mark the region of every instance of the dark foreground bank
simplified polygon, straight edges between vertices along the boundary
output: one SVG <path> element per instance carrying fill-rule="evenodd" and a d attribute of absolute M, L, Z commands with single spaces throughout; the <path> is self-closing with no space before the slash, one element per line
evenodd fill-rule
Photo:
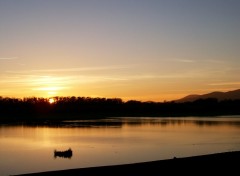
<path fill-rule="evenodd" d="M 212 174 L 216 175 L 219 174 L 234 175 L 239 172 L 240 160 L 240 151 L 236 151 L 234 152 L 230 152 L 213 154 L 207 155 L 197 156 L 182 158 L 176 158 L 165 160 L 156 161 L 140 163 L 122 165 L 108 166 L 96 167 L 66 170 L 45 172 L 40 173 L 24 174 L 26 176 L 40 176 L 38 175 L 48 176 L 59 175 L 57 176 L 69 175 L 90 176 L 94 175 L 113 176 L 119 175 L 124 176 L 128 175 L 131 176 L 135 175 L 139 176 L 144 175 L 151 176 L 149 175 L 155 176 L 165 174 L 193 175 L 197 175 L 202 174 L 207 175 Z"/>

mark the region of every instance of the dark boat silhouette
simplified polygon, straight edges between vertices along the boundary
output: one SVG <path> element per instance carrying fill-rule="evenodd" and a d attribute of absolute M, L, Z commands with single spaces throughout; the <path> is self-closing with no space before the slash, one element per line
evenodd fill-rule
<path fill-rule="evenodd" d="M 54 156 L 56 159 L 56 157 L 71 158 L 73 153 L 70 147 L 69 149 L 64 151 L 60 151 L 54 150 Z"/>

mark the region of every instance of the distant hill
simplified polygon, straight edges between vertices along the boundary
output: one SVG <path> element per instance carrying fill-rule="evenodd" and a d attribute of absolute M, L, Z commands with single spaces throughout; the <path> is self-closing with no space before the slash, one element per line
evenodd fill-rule
<path fill-rule="evenodd" d="M 191 102 L 196 100 L 199 99 L 215 98 L 219 100 L 221 100 L 232 99 L 230 100 L 240 99 L 240 89 L 235 90 L 226 92 L 218 92 L 218 91 L 205 94 L 201 95 L 193 94 L 195 95 L 189 95 L 180 99 L 179 99 L 174 102 Z"/>

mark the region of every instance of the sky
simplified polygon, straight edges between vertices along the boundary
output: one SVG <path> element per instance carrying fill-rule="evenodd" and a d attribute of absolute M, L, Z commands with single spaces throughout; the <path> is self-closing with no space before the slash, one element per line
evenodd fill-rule
<path fill-rule="evenodd" d="M 228 91 L 240 88 L 240 0 L 234 0 L 0 0 L 0 97 L 41 97 L 68 96 L 120 98 L 124 100 L 157 101 L 169 101 L 180 98 L 189 94 L 202 94 L 214 91 Z"/>

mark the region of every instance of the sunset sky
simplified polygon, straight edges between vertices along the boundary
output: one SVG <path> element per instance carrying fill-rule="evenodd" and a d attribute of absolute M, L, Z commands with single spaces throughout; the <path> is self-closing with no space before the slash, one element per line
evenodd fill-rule
<path fill-rule="evenodd" d="M 240 88 L 240 0 L 0 0 L 0 96 L 7 97 L 25 97 L 80 96 L 103 97 L 113 98 L 118 97 L 124 100 L 132 99 L 145 101 L 149 100 L 160 101 L 177 99 L 189 94 L 201 94 L 213 91 L 226 91 Z"/>

